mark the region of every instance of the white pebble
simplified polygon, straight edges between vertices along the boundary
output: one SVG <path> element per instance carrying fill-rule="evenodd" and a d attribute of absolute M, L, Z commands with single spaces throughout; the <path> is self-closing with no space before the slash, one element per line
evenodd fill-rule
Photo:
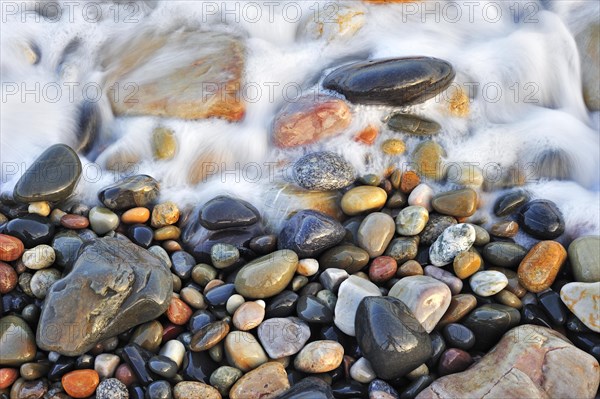
<path fill-rule="evenodd" d="M 508 285 L 508 279 L 503 273 L 496 271 L 481 271 L 474 274 L 469 280 L 472 290 L 478 295 L 485 297 L 494 295 L 498 293 Z"/>
<path fill-rule="evenodd" d="M 430 212 L 432 211 L 431 201 L 434 195 L 433 190 L 426 184 L 423 183 L 416 186 L 410 194 L 408 200 L 408 204 L 414 206 L 421 206 L 425 208 Z"/>
<path fill-rule="evenodd" d="M 263 308 L 263 309 L 266 308 L 266 304 L 264 300 L 260 299 L 259 299 L 254 302 Z"/>
<path fill-rule="evenodd" d="M 22 261 L 25 266 L 30 269 L 37 270 L 43 269 L 48 267 L 54 263 L 56 257 L 54 249 L 50 245 L 41 244 L 24 252 L 22 256 Z"/>
<path fill-rule="evenodd" d="M 361 383 L 365 384 L 369 383 L 377 377 L 369 361 L 365 358 L 361 357 L 354 363 L 350 369 L 350 374 L 351 378 Z"/>
<path fill-rule="evenodd" d="M 233 294 L 227 301 L 226 305 L 226 309 L 229 314 L 233 315 L 239 306 L 241 306 L 245 301 L 244 297 L 238 294 Z"/>
<path fill-rule="evenodd" d="M 108 378 L 112 377 L 116 369 L 120 362 L 120 359 L 117 355 L 104 353 L 97 356 L 94 361 L 94 369 L 99 375 L 101 380 L 102 379 Z"/>
<path fill-rule="evenodd" d="M 185 347 L 180 341 L 176 340 L 170 340 L 164 344 L 159 353 L 161 355 L 165 356 L 173 361 L 180 367 L 183 361 L 185 353 Z"/>
<path fill-rule="evenodd" d="M 319 268 L 319 263 L 316 259 L 310 258 L 307 258 L 299 260 L 297 268 L 297 273 L 303 276 L 308 276 L 306 277 L 312 276 L 318 272 Z"/>

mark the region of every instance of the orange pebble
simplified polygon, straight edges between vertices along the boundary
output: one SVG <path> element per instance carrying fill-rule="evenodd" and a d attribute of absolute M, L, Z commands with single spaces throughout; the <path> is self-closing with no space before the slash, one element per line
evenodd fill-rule
<path fill-rule="evenodd" d="M 375 126 L 371 125 L 370 125 L 364 129 L 360 132 L 358 133 L 354 139 L 357 142 L 369 145 L 372 145 L 375 141 L 378 135 L 378 130 Z"/>
<path fill-rule="evenodd" d="M 0 234 L 0 261 L 13 261 L 19 258 L 23 254 L 24 250 L 24 244 L 18 238 L 3 234 Z"/>
<path fill-rule="evenodd" d="M 79 215 L 73 214 L 68 214 L 63 216 L 60 220 L 61 225 L 66 228 L 75 230 L 80 229 L 86 229 L 89 225 L 89 221 L 87 217 Z"/>
<path fill-rule="evenodd" d="M 15 381 L 18 377 L 20 373 L 16 370 L 18 369 L 10 368 L 0 368 L 0 389 L 6 389 L 10 387 Z"/>
<path fill-rule="evenodd" d="M 174 324 L 179 325 L 184 325 L 190 318 L 193 312 L 191 308 L 184 302 L 180 298 L 172 297 L 170 304 L 166 311 L 166 315 L 169 320 Z"/>
<path fill-rule="evenodd" d="M 121 215 L 121 221 L 126 224 L 134 224 L 138 223 L 142 224 L 148 221 L 150 217 L 150 212 L 148 208 L 142 207 L 137 207 L 128 210 Z"/>
<path fill-rule="evenodd" d="M 93 395 L 100 381 L 98 373 L 95 370 L 87 369 L 77 370 L 68 373 L 63 376 L 61 382 L 67 394 L 74 398 L 86 398 Z"/>
<path fill-rule="evenodd" d="M 420 179 L 418 175 L 413 171 L 407 171 L 402 174 L 400 186 L 401 191 L 406 194 L 410 193 L 414 188 L 420 184 Z"/>

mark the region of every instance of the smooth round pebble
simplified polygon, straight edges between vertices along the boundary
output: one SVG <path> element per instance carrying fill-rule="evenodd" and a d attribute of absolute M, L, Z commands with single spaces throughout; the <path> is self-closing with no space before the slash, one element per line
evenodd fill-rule
<path fill-rule="evenodd" d="M 342 363 L 344 352 L 342 345 L 337 342 L 329 340 L 324 340 L 320 341 L 314 341 L 308 344 L 299 352 L 294 361 L 294 365 L 297 370 L 307 373 L 323 373 L 331 371 L 337 368 Z"/>
<path fill-rule="evenodd" d="M 305 258 L 299 260 L 296 272 L 300 275 L 310 277 L 317 273 L 319 269 L 319 263 L 316 259 L 310 258 Z"/>
<path fill-rule="evenodd" d="M 505 288 L 508 284 L 508 279 L 503 273 L 496 271 L 489 270 L 487 271 L 481 271 L 476 273 L 470 278 L 469 282 L 472 289 L 476 294 L 485 297 L 495 295 Z"/>
<path fill-rule="evenodd" d="M 22 257 L 22 261 L 25 266 L 30 269 L 34 270 L 38 270 L 43 269 L 48 267 L 54 263 L 56 259 L 56 254 L 53 247 L 45 244 L 42 244 L 27 250 L 23 253 Z"/>

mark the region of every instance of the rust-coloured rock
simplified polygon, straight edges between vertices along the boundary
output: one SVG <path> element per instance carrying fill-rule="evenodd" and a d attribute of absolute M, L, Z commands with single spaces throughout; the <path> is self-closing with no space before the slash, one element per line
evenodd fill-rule
<path fill-rule="evenodd" d="M 0 261 L 13 261 L 17 259 L 23 254 L 24 250 L 24 245 L 22 241 L 15 237 L 3 234 L 0 234 Z"/>
<path fill-rule="evenodd" d="M 567 256 L 565 248 L 559 243 L 555 241 L 541 241 L 533 247 L 521 262 L 518 268 L 518 276 L 520 284 L 529 291 L 536 293 L 540 292 L 550 287 L 554 281 Z"/>
<path fill-rule="evenodd" d="M 61 380 L 63 387 L 68 395 L 74 398 L 86 398 L 92 395 L 95 391 L 99 383 L 99 375 L 95 370 L 87 369 L 75 370 L 64 375 Z"/>

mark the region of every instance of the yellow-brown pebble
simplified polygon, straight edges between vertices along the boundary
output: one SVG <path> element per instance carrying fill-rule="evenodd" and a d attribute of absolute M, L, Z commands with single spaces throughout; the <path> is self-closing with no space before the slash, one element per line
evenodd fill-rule
<path fill-rule="evenodd" d="M 512 307 L 518 309 L 522 309 L 522 303 L 518 296 L 511 292 L 505 289 L 504 289 L 494 296 L 494 297 L 498 302 L 504 305 Z"/>
<path fill-rule="evenodd" d="M 387 198 L 387 193 L 382 188 L 371 186 L 360 186 L 351 189 L 343 195 L 341 202 L 341 206 L 344 213 L 348 215 L 356 215 L 368 211 L 378 210 L 385 205 Z"/>
<path fill-rule="evenodd" d="M 422 266 L 417 261 L 413 260 L 409 260 L 404 263 L 397 268 L 396 276 L 401 278 L 404 277 L 419 275 L 423 275 L 424 272 Z"/>
<path fill-rule="evenodd" d="M 469 277 L 475 273 L 480 269 L 482 263 L 482 259 L 480 255 L 473 250 L 463 252 L 456 256 L 453 262 L 453 266 L 454 270 L 456 276 L 461 279 L 465 279 Z"/>
<path fill-rule="evenodd" d="M 128 210 L 121 215 L 121 221 L 126 224 L 142 224 L 147 222 L 150 217 L 150 212 L 148 208 L 142 207 L 137 207 Z"/>
<path fill-rule="evenodd" d="M 565 248 L 559 243 L 555 241 L 541 241 L 533 247 L 521 262 L 518 268 L 518 278 L 521 285 L 530 292 L 538 293 L 550 287 L 554 281 L 567 256 Z"/>
<path fill-rule="evenodd" d="M 400 155 L 404 153 L 406 149 L 405 143 L 401 140 L 397 139 L 389 139 L 385 141 L 384 141 L 381 147 L 383 152 L 388 155 Z"/>
<path fill-rule="evenodd" d="M 218 390 L 211 386 L 200 382 L 192 381 L 183 381 L 176 384 L 173 390 L 174 399 L 221 399 L 222 397 Z"/>
<path fill-rule="evenodd" d="M 314 341 L 306 345 L 295 358 L 294 365 L 297 370 L 307 373 L 324 373 L 336 369 L 342 362 L 344 354 L 344 348 L 337 342 L 329 340 L 323 340 L 319 341 Z"/>
<path fill-rule="evenodd" d="M 181 230 L 176 226 L 166 226 L 155 230 L 154 235 L 154 240 L 158 241 L 175 240 L 179 239 L 181 234 Z"/>
<path fill-rule="evenodd" d="M 30 213 L 37 214 L 45 217 L 49 215 L 51 211 L 50 205 L 49 202 L 45 201 L 41 201 L 37 202 L 33 202 L 29 204 L 28 211 Z"/>
<path fill-rule="evenodd" d="M 82 370 L 76 370 L 68 373 L 63 376 L 61 381 L 64 389 L 67 394 L 74 398 L 86 398 L 92 395 L 95 391 L 100 381 L 99 379 L 99 375 L 95 370 L 87 369 Z"/>
<path fill-rule="evenodd" d="M 233 316 L 232 321 L 235 327 L 239 330 L 243 331 L 247 331 L 252 329 L 258 326 L 263 320 L 265 316 L 265 308 L 261 306 L 256 302 L 250 301 L 242 304 L 235 312 Z"/>
<path fill-rule="evenodd" d="M 519 228 L 518 224 L 514 221 L 502 221 L 504 222 L 499 222 L 493 225 L 490 230 L 491 234 L 498 237 L 506 237 L 510 238 L 515 236 L 518 232 Z"/>
<path fill-rule="evenodd" d="M 247 373 L 234 384 L 229 393 L 230 399 L 268 399 L 277 397 L 278 395 L 287 390 L 290 386 L 284 366 L 278 362 L 268 362 Z"/>
<path fill-rule="evenodd" d="M 151 223 L 152 227 L 159 228 L 175 224 L 179 220 L 180 214 L 179 209 L 175 203 L 168 201 L 169 202 L 162 203 L 155 206 L 152 212 L 152 216 Z"/>

